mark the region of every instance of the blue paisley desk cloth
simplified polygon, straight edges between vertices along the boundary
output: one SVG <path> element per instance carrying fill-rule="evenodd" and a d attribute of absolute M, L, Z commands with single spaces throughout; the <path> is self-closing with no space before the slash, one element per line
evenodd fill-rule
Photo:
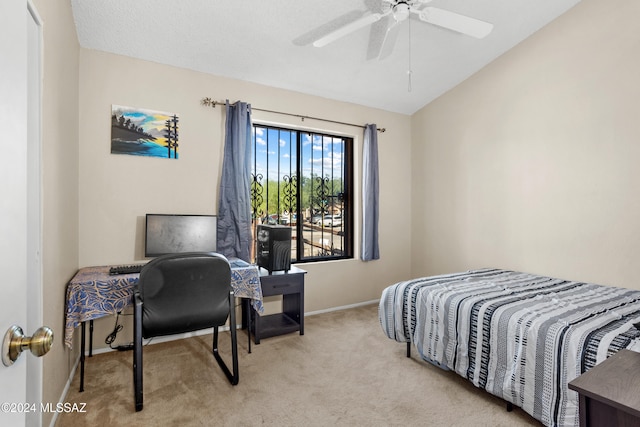
<path fill-rule="evenodd" d="M 74 329 L 83 322 L 118 313 L 131 304 L 134 291 L 139 279 L 139 273 L 113 275 L 109 274 L 110 266 L 82 267 L 68 284 L 66 292 L 65 323 L 65 345 L 71 349 Z M 252 300 L 252 305 L 259 313 L 263 313 L 262 292 L 260 284 L 259 273 L 257 266 L 244 263 L 239 263 L 231 261 L 231 284 L 236 297 L 248 298 Z"/>

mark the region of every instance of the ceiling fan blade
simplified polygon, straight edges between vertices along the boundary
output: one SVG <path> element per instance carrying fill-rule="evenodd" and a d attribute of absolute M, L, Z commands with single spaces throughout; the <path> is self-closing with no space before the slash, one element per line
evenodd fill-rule
<path fill-rule="evenodd" d="M 352 10 L 327 22 L 297 37 L 293 40 L 293 44 L 297 46 L 304 46 L 311 45 L 316 40 L 328 34 L 336 29 L 355 21 L 361 18 L 366 11 L 360 10 Z"/>
<path fill-rule="evenodd" d="M 366 16 L 342 27 L 313 42 L 313 46 L 318 47 L 322 47 L 364 27 L 380 20 L 386 14 L 375 13 Z"/>
<path fill-rule="evenodd" d="M 369 60 L 378 58 L 382 48 L 391 17 L 387 15 L 382 18 L 378 21 L 374 23 L 370 26 L 369 43 L 368 43 L 366 59 Z"/>
<path fill-rule="evenodd" d="M 390 27 L 388 27 L 378 58 L 382 60 L 388 57 L 392 53 L 395 46 L 399 31 L 400 27 L 400 22 L 394 20 Z"/>
<path fill-rule="evenodd" d="M 452 12 L 434 7 L 426 7 L 419 12 L 419 19 L 425 22 L 481 39 L 488 35 L 493 30 L 493 24 L 482 21 Z"/>

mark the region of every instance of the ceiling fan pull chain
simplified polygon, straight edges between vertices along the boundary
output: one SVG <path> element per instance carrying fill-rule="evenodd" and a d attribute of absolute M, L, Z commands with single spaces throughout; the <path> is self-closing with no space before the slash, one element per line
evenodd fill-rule
<path fill-rule="evenodd" d="M 408 37 L 409 43 L 409 57 L 408 61 L 409 61 L 407 74 L 408 76 L 408 92 L 412 92 L 412 79 L 411 81 L 412 73 L 411 51 L 411 22 L 409 19 L 408 26 L 408 33 L 409 33 Z"/>

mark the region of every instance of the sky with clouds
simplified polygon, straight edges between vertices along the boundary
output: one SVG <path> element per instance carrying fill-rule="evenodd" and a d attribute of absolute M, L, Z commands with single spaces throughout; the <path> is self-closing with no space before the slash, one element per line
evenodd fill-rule
<path fill-rule="evenodd" d="M 278 180 L 285 176 L 295 172 L 297 159 L 296 147 L 297 131 L 254 126 L 255 150 L 252 162 L 255 162 L 255 168 L 256 172 L 266 178 L 266 171 L 270 170 L 269 179 Z M 300 131 L 300 135 L 302 139 L 302 175 L 308 177 L 312 175 L 327 177 L 334 179 L 340 178 L 342 174 L 344 147 L 344 142 L 342 138 L 326 136 Z"/>

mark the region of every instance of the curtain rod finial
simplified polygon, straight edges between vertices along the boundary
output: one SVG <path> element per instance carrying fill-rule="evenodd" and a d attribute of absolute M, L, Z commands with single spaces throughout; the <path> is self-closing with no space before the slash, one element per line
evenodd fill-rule
<path fill-rule="evenodd" d="M 208 97 L 201 99 L 201 104 L 205 106 L 210 106 L 214 108 L 215 108 L 217 102 Z"/>

